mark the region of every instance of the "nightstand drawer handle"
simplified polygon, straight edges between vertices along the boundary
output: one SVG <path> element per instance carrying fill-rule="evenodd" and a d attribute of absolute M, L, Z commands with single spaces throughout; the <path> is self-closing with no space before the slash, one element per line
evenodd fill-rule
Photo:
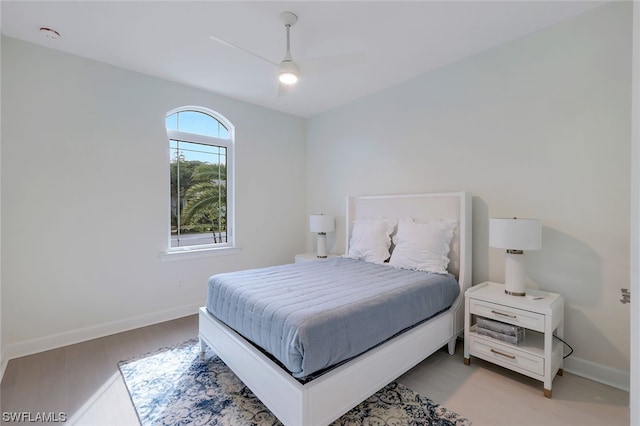
<path fill-rule="evenodd" d="M 491 349 L 491 351 L 492 353 L 506 357 L 510 359 L 516 359 L 516 356 L 503 353 L 503 352 L 498 351 L 494 349 Z"/>
<path fill-rule="evenodd" d="M 512 315 L 504 313 L 498 311 L 492 310 L 491 313 L 498 315 L 504 316 L 510 318 L 516 319 L 517 317 L 516 315 Z"/>

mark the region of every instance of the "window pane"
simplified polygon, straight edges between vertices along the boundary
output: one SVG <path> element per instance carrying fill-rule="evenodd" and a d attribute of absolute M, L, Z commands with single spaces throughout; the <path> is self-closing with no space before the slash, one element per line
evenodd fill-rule
<path fill-rule="evenodd" d="M 166 118 L 166 124 L 167 130 L 178 130 L 177 125 L 178 114 L 172 114 Z"/>
<path fill-rule="evenodd" d="M 176 247 L 223 243 L 227 243 L 227 215 L 226 148 L 182 141 L 170 140 L 171 172 L 171 247 Z"/>
<path fill-rule="evenodd" d="M 214 137 L 221 137 L 219 128 L 223 129 L 226 135 L 224 138 L 228 138 L 228 133 L 224 127 L 215 118 L 203 113 L 195 111 L 183 111 L 172 115 L 171 117 L 176 116 L 176 130 L 196 134 Z M 167 124 L 167 128 L 171 130 L 171 129 L 168 117 Z"/>

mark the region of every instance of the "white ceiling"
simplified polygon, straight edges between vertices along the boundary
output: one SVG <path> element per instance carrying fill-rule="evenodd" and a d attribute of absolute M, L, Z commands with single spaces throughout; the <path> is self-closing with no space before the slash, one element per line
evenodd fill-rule
<path fill-rule="evenodd" d="M 2 34 L 88 58 L 221 94 L 303 117 L 309 117 L 409 79 L 431 70 L 536 31 L 604 4 L 593 1 L 475 1 L 376 1 L 372 2 L 352 1 L 223 2 L 215 1 L 114 1 L 1 1 Z M 293 11 L 300 19 L 292 29 L 291 51 L 294 59 L 300 63 L 301 79 L 286 95 L 278 96 L 277 68 L 242 51 L 212 40 L 208 36 L 215 35 L 275 62 L 283 59 L 285 48 L 285 29 L 278 16 L 283 11 Z M 63 36 L 57 40 L 50 40 L 40 34 L 39 27 L 51 27 Z"/>

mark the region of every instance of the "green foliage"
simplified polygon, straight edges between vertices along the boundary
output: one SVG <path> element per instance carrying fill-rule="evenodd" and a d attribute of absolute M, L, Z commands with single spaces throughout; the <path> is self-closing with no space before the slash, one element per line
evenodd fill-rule
<path fill-rule="evenodd" d="M 219 238 L 221 233 L 226 232 L 226 204 L 227 200 L 226 181 L 226 165 L 204 163 L 199 161 L 184 161 L 184 159 L 175 159 L 180 161 L 171 161 L 172 210 L 172 228 L 177 230 L 177 207 L 181 207 L 180 213 L 181 233 L 210 231 L 218 234 Z"/>

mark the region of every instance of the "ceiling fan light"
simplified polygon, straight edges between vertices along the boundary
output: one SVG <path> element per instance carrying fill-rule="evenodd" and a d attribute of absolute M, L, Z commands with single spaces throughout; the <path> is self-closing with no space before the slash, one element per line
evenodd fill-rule
<path fill-rule="evenodd" d="M 299 75 L 299 70 L 296 64 L 289 60 L 285 60 L 280 63 L 279 81 L 284 84 L 290 85 L 294 84 L 298 81 Z"/>
<path fill-rule="evenodd" d="M 286 71 L 284 71 L 279 74 L 279 81 L 284 84 L 290 85 L 295 84 L 298 80 L 298 75 L 292 72 Z"/>

